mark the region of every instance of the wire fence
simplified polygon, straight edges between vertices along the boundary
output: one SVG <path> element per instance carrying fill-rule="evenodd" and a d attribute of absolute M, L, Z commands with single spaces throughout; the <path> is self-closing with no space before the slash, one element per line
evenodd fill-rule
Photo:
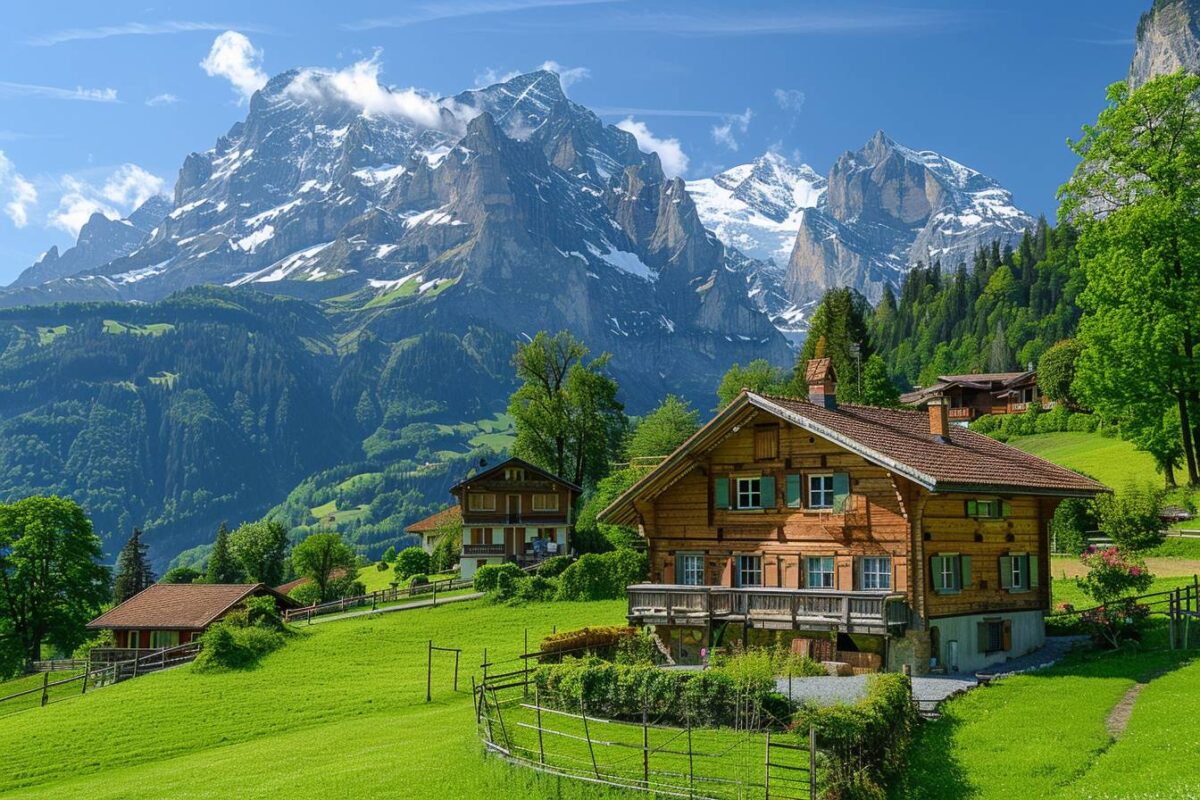
<path fill-rule="evenodd" d="M 739 702 L 735 724 L 730 727 L 702 727 L 685 718 L 684 725 L 644 708 L 639 719 L 611 719 L 591 712 L 581 700 L 576 704 L 558 694 L 540 689 L 532 677 L 532 661 L 520 669 L 490 674 L 474 688 L 476 723 L 487 750 L 517 765 L 552 775 L 660 796 L 706 800 L 812 800 L 818 796 L 818 752 L 812 730 L 788 731 L 775 720 L 765 719 L 755 702 Z"/>

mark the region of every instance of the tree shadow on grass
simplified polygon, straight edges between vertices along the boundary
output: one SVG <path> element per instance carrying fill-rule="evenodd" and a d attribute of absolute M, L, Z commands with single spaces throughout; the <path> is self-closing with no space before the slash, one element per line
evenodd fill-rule
<path fill-rule="evenodd" d="M 955 744 L 955 731 L 962 723 L 952 716 L 945 716 L 938 719 L 925 721 L 918 727 L 910 754 L 908 765 L 896 781 L 889 794 L 890 800 L 968 800 L 977 794 L 968 779 L 966 771 L 954 756 Z"/>

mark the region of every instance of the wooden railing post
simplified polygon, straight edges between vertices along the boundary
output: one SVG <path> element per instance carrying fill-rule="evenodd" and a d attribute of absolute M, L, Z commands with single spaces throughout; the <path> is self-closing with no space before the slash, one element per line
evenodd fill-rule
<path fill-rule="evenodd" d="M 49 671 L 43 673 L 43 683 L 41 699 L 41 707 L 47 705 L 48 701 L 48 687 Z"/>

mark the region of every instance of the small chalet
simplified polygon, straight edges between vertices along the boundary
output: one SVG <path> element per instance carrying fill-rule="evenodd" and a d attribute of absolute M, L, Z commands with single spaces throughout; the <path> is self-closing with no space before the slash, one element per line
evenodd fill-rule
<path fill-rule="evenodd" d="M 459 531 L 462 527 L 462 517 L 460 505 L 452 505 L 428 516 L 406 527 L 404 532 L 420 537 L 422 547 L 427 553 L 432 553 L 440 533 L 452 526 Z"/>
<path fill-rule="evenodd" d="M 1108 490 L 1102 484 L 951 423 L 945 402 L 936 397 L 924 412 L 838 404 L 833 369 L 826 358 L 808 363 L 809 399 L 771 397 L 746 391 L 601 513 L 600 521 L 635 527 L 647 541 L 651 583 L 627 587 L 630 623 L 653 627 L 679 660 L 696 661 L 702 648 L 739 641 L 749 644 L 789 644 L 795 651 L 865 669 L 972 671 L 1031 651 L 1044 643 L 1044 617 L 1050 606 L 1049 522 L 1063 497 L 1091 497 Z"/>
<path fill-rule="evenodd" d="M 1036 371 L 1029 370 L 1024 372 L 990 373 L 939 376 L 934 384 L 902 395 L 901 402 L 923 408 L 932 398 L 945 398 L 949 404 L 948 417 L 953 424 L 964 425 L 982 415 L 1000 415 L 1024 413 L 1032 403 L 1048 409 L 1052 403 L 1039 392 Z"/>
<path fill-rule="evenodd" d="M 518 458 L 511 458 L 453 486 L 450 491 L 458 501 L 463 525 L 463 545 L 459 568 L 463 578 L 470 578 L 479 566 L 509 561 L 524 565 L 536 562 L 546 557 L 570 552 L 574 503 L 581 492 L 580 487 Z"/>
<path fill-rule="evenodd" d="M 190 642 L 210 626 L 241 605 L 250 597 L 272 596 L 281 610 L 298 606 L 293 599 L 261 584 L 155 584 L 91 621 L 86 627 L 91 630 L 113 630 L 115 646 L 105 651 L 128 657 L 127 651 L 167 648 Z"/>

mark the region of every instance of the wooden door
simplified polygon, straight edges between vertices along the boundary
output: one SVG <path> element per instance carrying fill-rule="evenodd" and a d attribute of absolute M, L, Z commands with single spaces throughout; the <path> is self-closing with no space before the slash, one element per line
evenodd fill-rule
<path fill-rule="evenodd" d="M 511 494 L 506 496 L 506 511 L 509 522 L 515 522 L 519 521 L 521 513 L 521 496 L 518 494 Z"/>

